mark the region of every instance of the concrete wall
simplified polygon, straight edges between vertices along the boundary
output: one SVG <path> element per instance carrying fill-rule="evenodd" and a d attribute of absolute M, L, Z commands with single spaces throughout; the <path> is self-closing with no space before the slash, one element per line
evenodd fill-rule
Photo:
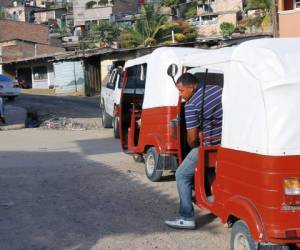
<path fill-rule="evenodd" d="M 54 70 L 54 77 L 53 81 L 54 83 L 55 93 L 60 94 L 71 94 L 75 93 L 84 94 L 84 86 L 85 82 L 84 75 L 83 63 L 80 61 L 74 61 L 69 62 L 67 61 L 65 62 L 58 62 L 53 64 Z"/>
<path fill-rule="evenodd" d="M 214 12 L 233 11 L 237 11 L 242 10 L 242 0 L 227 0 L 225 1 L 216 1 L 213 7 L 214 8 Z"/>
<path fill-rule="evenodd" d="M 85 25 L 85 22 L 90 20 L 94 20 L 109 19 L 111 14 L 112 14 L 112 7 L 106 7 L 98 8 L 86 9 L 86 3 L 90 2 L 90 0 L 77 0 L 73 2 L 73 11 L 74 21 L 74 25 Z"/>
<path fill-rule="evenodd" d="M 300 37 L 300 9 L 296 9 L 294 0 L 279 0 L 278 3 L 278 7 L 279 13 L 278 11 L 279 31 L 279 36 L 282 37 Z"/>
<path fill-rule="evenodd" d="M 296 9 L 298 10 L 292 10 L 279 12 L 279 36 L 282 37 L 300 37 L 300 10 Z"/>

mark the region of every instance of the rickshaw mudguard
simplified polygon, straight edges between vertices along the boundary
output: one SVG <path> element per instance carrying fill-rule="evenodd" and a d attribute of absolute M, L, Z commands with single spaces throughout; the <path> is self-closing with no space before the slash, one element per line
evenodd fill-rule
<path fill-rule="evenodd" d="M 249 200 L 241 196 L 236 196 L 232 197 L 225 203 L 224 208 L 224 214 L 223 218 L 221 218 L 224 224 L 225 223 L 229 221 L 232 216 L 236 219 L 243 220 L 247 225 L 251 234 L 252 238 L 256 241 L 260 242 L 266 240 L 266 236 L 264 226 L 261 218 L 257 209 L 253 203 Z M 223 220 L 228 220 L 226 221 Z"/>

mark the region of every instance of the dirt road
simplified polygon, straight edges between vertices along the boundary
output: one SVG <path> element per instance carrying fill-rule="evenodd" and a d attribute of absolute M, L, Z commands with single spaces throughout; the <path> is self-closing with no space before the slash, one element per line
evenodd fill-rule
<path fill-rule="evenodd" d="M 78 131 L 64 130 L 25 129 L 16 131 L 0 131 L 0 198 L 0 250 L 28 250 L 55 249 L 63 250 L 110 249 L 229 249 L 229 232 L 213 215 L 198 211 L 198 229 L 194 231 L 181 231 L 170 229 L 163 224 L 163 220 L 175 217 L 178 204 L 175 183 L 173 177 L 166 177 L 163 182 L 151 183 L 145 177 L 143 165 L 136 163 L 128 156 L 121 152 L 118 141 L 112 138 L 112 130 L 102 129 Z M 98 119 L 98 114 L 93 114 L 97 109 L 89 99 L 84 105 L 80 99 L 81 109 L 86 109 L 84 114 L 76 113 L 79 119 Z M 64 114 L 69 112 L 66 107 Z M 73 100 L 70 109 L 74 105 Z M 20 97 L 19 103 L 23 102 Z"/>

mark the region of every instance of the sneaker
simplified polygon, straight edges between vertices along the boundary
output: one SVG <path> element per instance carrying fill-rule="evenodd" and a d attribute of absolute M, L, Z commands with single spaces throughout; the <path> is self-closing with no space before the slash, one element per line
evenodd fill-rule
<path fill-rule="evenodd" d="M 180 229 L 194 229 L 196 228 L 196 224 L 194 220 L 189 220 L 179 219 L 175 219 L 177 220 L 169 221 L 165 221 L 165 224 L 169 226 L 170 227 Z"/>

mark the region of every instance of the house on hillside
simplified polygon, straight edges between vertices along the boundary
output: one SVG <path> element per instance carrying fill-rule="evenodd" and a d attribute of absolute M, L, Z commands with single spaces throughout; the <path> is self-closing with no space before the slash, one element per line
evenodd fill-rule
<path fill-rule="evenodd" d="M 61 29 L 66 27 L 66 20 L 67 10 L 64 8 L 59 8 L 55 9 L 48 9 L 38 10 L 34 12 L 35 22 L 37 24 L 43 24 L 48 25 L 50 33 L 51 32 L 53 32 L 57 30 L 57 29 Z"/>
<path fill-rule="evenodd" d="M 46 61 L 41 63 L 34 62 L 35 58 L 44 57 L 64 52 L 64 48 L 53 46 L 50 41 L 48 29 L 47 26 L 26 23 L 24 22 L 18 22 L 10 20 L 0 20 L 0 73 L 4 73 L 9 74 L 15 78 L 24 80 L 34 88 L 48 88 L 51 84 L 51 79 L 53 76 L 53 72 L 52 65 Z M 28 59 L 29 58 L 34 59 L 30 64 L 27 63 L 21 66 L 16 67 L 16 62 Z"/>
<path fill-rule="evenodd" d="M 132 15 L 137 13 L 138 11 L 139 4 L 137 0 L 103 0 L 99 1 L 87 0 L 83 0 L 79 1 L 74 1 L 73 4 L 74 26 L 76 27 L 87 26 L 91 23 L 96 23 L 101 20 L 117 20 L 121 17 L 125 15 Z"/>
<path fill-rule="evenodd" d="M 220 35 L 220 27 L 221 23 L 226 22 L 231 23 L 235 26 L 237 23 L 239 15 L 243 8 L 243 0 L 226 0 L 228 1 L 220 0 L 205 0 L 207 1 L 202 1 L 197 4 L 197 16 L 192 24 L 196 25 L 198 32 L 199 37 L 211 36 Z"/>
<path fill-rule="evenodd" d="M 279 0 L 278 3 L 278 7 L 279 35 L 281 37 L 299 37 L 300 35 L 300 0 Z"/>
<path fill-rule="evenodd" d="M 35 11 L 40 10 L 41 10 L 41 8 L 34 5 L 23 4 L 25 3 L 22 1 L 15 1 L 14 0 L 13 5 L 9 5 L 3 8 L 6 13 L 6 18 L 9 19 L 16 21 L 26 22 L 33 23 L 35 18 L 34 19 L 34 15 Z"/>

